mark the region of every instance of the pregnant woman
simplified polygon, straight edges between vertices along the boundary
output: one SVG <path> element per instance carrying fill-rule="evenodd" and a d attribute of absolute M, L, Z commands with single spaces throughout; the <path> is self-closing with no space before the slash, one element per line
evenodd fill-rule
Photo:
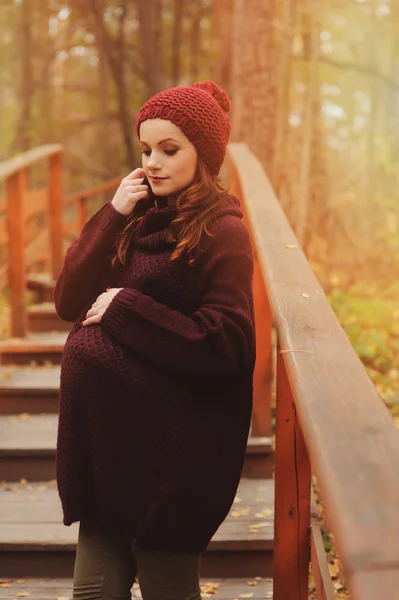
<path fill-rule="evenodd" d="M 136 129 L 142 152 L 142 165 L 124 178 L 112 201 L 105 204 L 86 224 L 79 237 L 69 248 L 55 290 L 56 311 L 64 320 L 74 322 L 63 352 L 57 452 L 57 479 L 65 526 L 80 521 L 74 580 L 73 598 L 83 600 L 130 600 L 133 582 L 137 575 L 144 600 L 200 600 L 199 574 L 202 553 L 231 508 L 240 479 L 250 424 L 255 347 L 252 290 L 253 260 L 249 234 L 243 222 L 238 200 L 221 187 L 218 178 L 230 132 L 230 99 L 215 83 L 210 81 L 168 89 L 149 99 L 137 114 Z"/>

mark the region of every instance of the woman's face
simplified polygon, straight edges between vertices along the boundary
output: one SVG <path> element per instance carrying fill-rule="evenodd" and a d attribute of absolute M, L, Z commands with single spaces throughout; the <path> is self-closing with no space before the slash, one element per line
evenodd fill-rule
<path fill-rule="evenodd" d="M 177 126 L 168 120 L 158 119 L 149 119 L 140 124 L 140 143 L 142 151 L 142 165 L 154 195 L 161 196 L 168 196 L 169 200 L 192 183 L 195 175 L 197 162 L 197 152 L 195 147 Z"/>

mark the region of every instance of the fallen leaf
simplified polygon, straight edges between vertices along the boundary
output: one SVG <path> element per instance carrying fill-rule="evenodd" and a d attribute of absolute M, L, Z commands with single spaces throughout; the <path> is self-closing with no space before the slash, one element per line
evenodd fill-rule
<path fill-rule="evenodd" d="M 273 597 L 273 593 L 271 590 L 270 592 L 266 592 L 265 598 L 268 599 L 272 599 Z"/>
<path fill-rule="evenodd" d="M 250 524 L 248 529 L 252 532 L 256 532 L 260 529 L 272 525 L 272 523 L 268 523 L 265 522 L 261 523 Z"/>
<path fill-rule="evenodd" d="M 309 294 L 305 293 L 301 293 L 301 297 L 302 296 L 306 298 L 309 298 L 310 297 Z"/>
<path fill-rule="evenodd" d="M 20 579 L 16 580 L 17 585 L 18 584 L 22 584 L 25 583 L 25 580 L 23 579 Z"/>
<path fill-rule="evenodd" d="M 216 594 L 220 585 L 219 583 L 212 582 L 208 582 L 200 586 L 201 591 L 205 594 Z"/>
<path fill-rule="evenodd" d="M 236 497 L 235 496 L 234 503 L 241 503 L 242 500 L 240 499 L 242 498 Z"/>
<path fill-rule="evenodd" d="M 249 514 L 250 510 L 249 508 L 243 508 L 241 509 L 233 509 L 230 514 L 231 514 L 232 517 L 237 518 L 241 516 L 246 516 Z"/>
<path fill-rule="evenodd" d="M 299 246 L 295 244 L 287 244 L 286 243 L 285 248 L 290 249 L 295 249 L 299 248 Z"/>
<path fill-rule="evenodd" d="M 57 599 L 55 600 L 70 600 L 69 597 L 61 596 L 63 597 L 57 597 Z"/>
<path fill-rule="evenodd" d="M 273 515 L 274 513 L 275 512 L 271 509 L 265 509 L 260 512 L 259 512 L 254 515 L 258 518 L 260 518 Z"/>
<path fill-rule="evenodd" d="M 26 485 L 27 484 L 27 480 L 25 478 L 21 478 L 20 480 L 20 484 L 22 485 Z"/>
<path fill-rule="evenodd" d="M 12 584 L 10 583 L 1 583 L 0 586 L 3 588 L 11 588 L 12 586 Z"/>
<path fill-rule="evenodd" d="M 19 592 L 15 595 L 18 597 L 26 597 L 30 596 L 30 593 L 28 592 Z"/>
<path fill-rule="evenodd" d="M 251 598 L 255 595 L 254 594 L 253 592 L 249 593 L 244 593 L 240 594 L 240 598 Z"/>
<path fill-rule="evenodd" d="M 256 586 L 258 585 L 258 581 L 256 580 L 252 580 L 254 581 L 247 581 L 247 584 L 250 586 Z"/>
<path fill-rule="evenodd" d="M 31 416 L 27 413 L 21 413 L 20 416 L 21 419 L 24 420 L 28 420 L 30 417 Z"/>

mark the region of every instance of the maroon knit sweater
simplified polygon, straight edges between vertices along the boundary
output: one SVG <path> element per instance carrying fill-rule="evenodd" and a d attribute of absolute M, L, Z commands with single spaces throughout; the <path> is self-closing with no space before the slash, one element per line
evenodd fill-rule
<path fill-rule="evenodd" d="M 143 548 L 176 551 L 203 551 L 230 509 L 239 483 L 249 430 L 252 404 L 252 379 L 255 357 L 252 287 L 253 263 L 250 239 L 236 198 L 229 196 L 211 227 L 213 236 L 205 238 L 196 266 L 190 267 L 184 259 L 170 264 L 169 259 L 175 245 L 166 240 L 167 227 L 177 214 L 176 207 L 150 207 L 136 226 L 134 248 L 130 261 L 123 269 L 111 266 L 116 235 L 123 229 L 127 219 L 107 203 L 89 220 L 78 239 L 69 248 L 55 291 L 56 310 L 62 319 L 75 322 L 68 337 L 62 358 L 60 407 L 57 450 L 57 480 L 66 525 L 83 519 L 91 520 L 137 541 Z M 123 288 L 112 301 L 99 324 L 82 327 L 81 322 L 94 301 L 108 287 Z"/>

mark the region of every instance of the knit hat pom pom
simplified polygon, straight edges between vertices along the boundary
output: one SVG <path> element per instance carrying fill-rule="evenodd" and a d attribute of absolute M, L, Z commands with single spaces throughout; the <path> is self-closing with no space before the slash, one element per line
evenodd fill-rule
<path fill-rule="evenodd" d="M 202 82 L 198 82 L 194 83 L 191 87 L 196 87 L 202 89 L 210 94 L 218 103 L 224 112 L 229 113 L 231 106 L 231 102 L 226 92 L 222 89 L 215 83 L 209 80 Z"/>

